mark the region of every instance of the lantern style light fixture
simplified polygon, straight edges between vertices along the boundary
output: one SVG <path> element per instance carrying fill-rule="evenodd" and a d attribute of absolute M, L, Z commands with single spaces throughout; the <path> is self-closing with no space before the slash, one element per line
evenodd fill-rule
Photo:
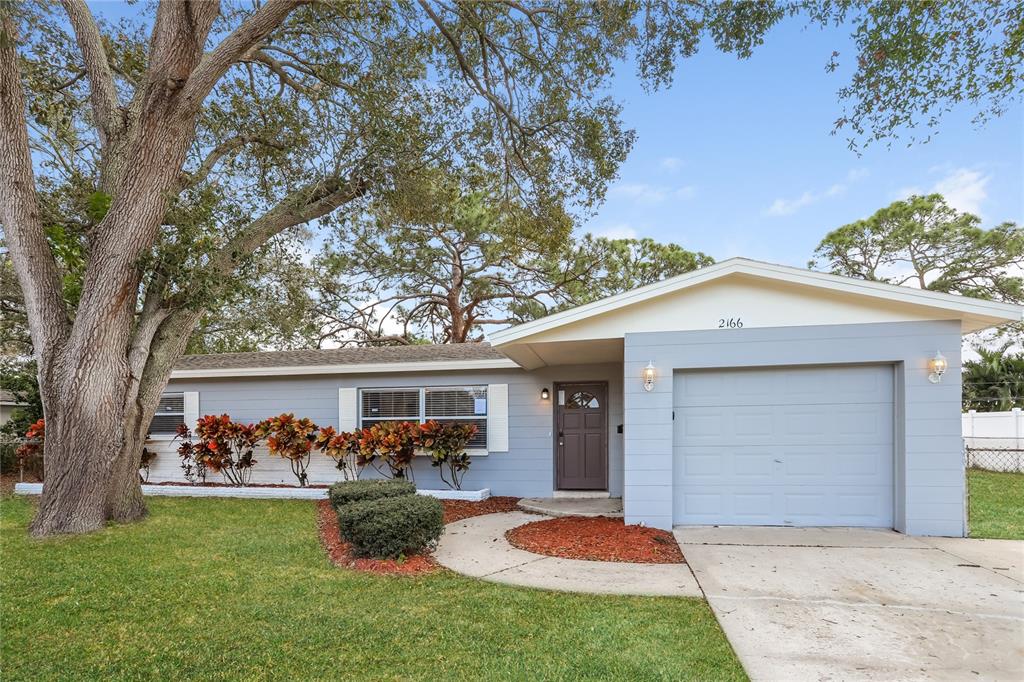
<path fill-rule="evenodd" d="M 930 373 L 927 377 L 931 383 L 939 383 L 943 374 L 945 373 L 948 367 L 948 361 L 941 353 L 937 351 L 934 357 L 929 360 L 929 365 Z"/>
<path fill-rule="evenodd" d="M 549 389 L 546 386 L 542 388 L 541 393 L 541 399 L 542 401 L 546 401 L 550 399 L 550 393 Z"/>
<path fill-rule="evenodd" d="M 648 365 L 642 370 L 643 389 L 648 392 L 653 391 L 656 373 L 653 361 L 649 361 Z"/>

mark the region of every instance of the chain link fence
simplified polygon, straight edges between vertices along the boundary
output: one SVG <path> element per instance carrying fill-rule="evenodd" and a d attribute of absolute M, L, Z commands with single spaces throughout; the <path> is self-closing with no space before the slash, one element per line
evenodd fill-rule
<path fill-rule="evenodd" d="M 965 441 L 965 449 L 966 463 L 968 468 L 1000 472 L 1011 472 L 1024 473 L 1024 439 L 1005 438 L 969 437 Z"/>

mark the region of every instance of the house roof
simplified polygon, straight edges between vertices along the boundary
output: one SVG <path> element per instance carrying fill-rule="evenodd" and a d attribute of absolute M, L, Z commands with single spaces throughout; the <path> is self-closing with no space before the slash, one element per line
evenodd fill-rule
<path fill-rule="evenodd" d="M 659 297 L 720 279 L 737 276 L 803 287 L 820 292 L 857 297 L 880 306 L 896 304 L 927 311 L 935 319 L 962 319 L 964 331 L 975 331 L 1007 322 L 1024 320 L 1024 307 L 1017 305 L 840 276 L 742 258 L 732 258 L 713 265 L 490 334 L 488 339 L 499 349 L 513 342 L 524 340 L 601 315 Z"/>
<path fill-rule="evenodd" d="M 0 404 L 7 405 L 20 405 L 25 404 L 16 400 L 14 395 L 10 392 L 4 389 L 0 389 Z"/>
<path fill-rule="evenodd" d="M 192 355 L 181 357 L 171 374 L 172 378 L 306 374 L 429 371 L 452 369 L 485 369 L 511 367 L 518 366 L 487 343 L 466 343 L 462 344 L 446 344 L 347 348 Z"/>

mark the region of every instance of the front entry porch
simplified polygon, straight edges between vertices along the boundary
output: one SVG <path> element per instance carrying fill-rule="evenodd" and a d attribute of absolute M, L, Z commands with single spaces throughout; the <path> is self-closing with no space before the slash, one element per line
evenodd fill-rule
<path fill-rule="evenodd" d="M 519 508 L 525 511 L 555 517 L 573 516 L 623 518 L 623 507 L 622 498 L 616 497 L 554 497 L 552 498 L 524 498 L 518 503 Z"/>

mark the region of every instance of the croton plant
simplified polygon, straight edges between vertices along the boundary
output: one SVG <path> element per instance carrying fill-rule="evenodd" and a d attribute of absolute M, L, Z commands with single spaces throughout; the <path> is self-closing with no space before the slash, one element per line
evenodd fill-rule
<path fill-rule="evenodd" d="M 308 482 L 307 469 L 319 427 L 308 418 L 296 418 L 291 412 L 261 421 L 255 430 L 259 439 L 265 438 L 270 454 L 288 459 L 292 471 L 298 479 L 300 487 L 305 487 Z"/>
<path fill-rule="evenodd" d="M 204 473 L 208 470 L 221 473 L 230 484 L 237 486 L 246 486 L 250 480 L 252 467 L 257 463 L 253 456 L 253 452 L 260 440 L 256 425 L 233 422 L 228 414 L 218 415 L 205 415 L 197 421 L 195 432 L 198 442 L 193 442 L 192 433 L 184 424 L 179 428 L 178 435 L 183 440 L 177 451 L 184 462 L 188 460 Z"/>

